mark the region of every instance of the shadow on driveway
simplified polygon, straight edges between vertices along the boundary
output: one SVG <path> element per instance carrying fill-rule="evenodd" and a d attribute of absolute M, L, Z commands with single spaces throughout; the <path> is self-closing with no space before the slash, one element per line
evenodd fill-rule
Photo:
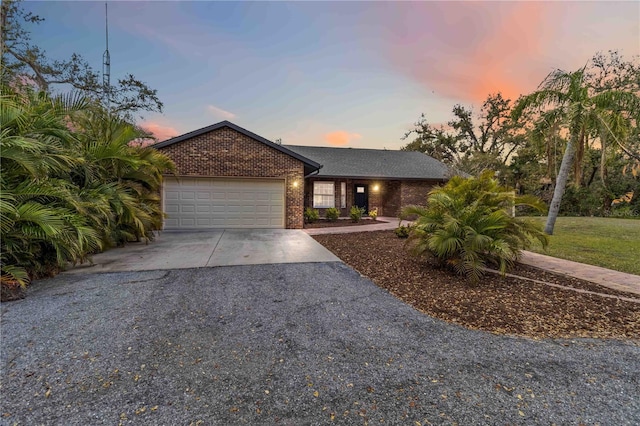
<path fill-rule="evenodd" d="M 452 424 L 640 424 L 640 348 L 630 342 L 598 340 L 534 340 L 488 334 L 435 320 L 407 306 L 340 262 L 226 267 L 100 274 L 67 274 L 34 283 L 26 299 L 2 305 L 1 406 L 3 424 L 220 424 L 363 424 Z"/>

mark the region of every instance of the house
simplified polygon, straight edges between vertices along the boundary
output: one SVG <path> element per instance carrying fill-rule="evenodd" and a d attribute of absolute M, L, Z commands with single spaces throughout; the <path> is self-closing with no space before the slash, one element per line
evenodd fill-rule
<path fill-rule="evenodd" d="M 342 215 L 348 215 L 351 205 L 358 205 L 367 210 L 377 208 L 380 216 L 396 216 L 405 205 L 423 203 L 429 190 L 435 185 L 445 182 L 450 174 L 447 167 L 435 159 L 418 152 L 383 150 L 279 145 L 228 121 L 225 121 L 152 145 L 172 158 L 176 165 L 176 174 L 165 175 L 162 192 L 163 209 L 167 214 L 164 229 L 249 228 L 302 228 L 304 207 L 313 207 L 322 210 L 332 206 L 340 209 Z"/>
<path fill-rule="evenodd" d="M 402 207 L 414 204 L 423 204 L 429 191 L 433 186 L 441 184 L 449 179 L 449 169 L 441 162 L 420 152 L 408 151 L 284 145 L 290 150 L 323 165 L 322 168 L 305 177 L 305 205 L 319 209 L 322 217 L 326 208 L 332 207 L 339 208 L 341 216 L 349 216 L 350 207 L 354 205 L 362 208 L 366 211 L 376 208 L 379 215 L 395 217 L 399 214 Z"/>

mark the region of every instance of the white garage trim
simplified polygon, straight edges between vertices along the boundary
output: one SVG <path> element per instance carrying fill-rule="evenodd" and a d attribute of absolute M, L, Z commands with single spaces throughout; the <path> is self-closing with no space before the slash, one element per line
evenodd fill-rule
<path fill-rule="evenodd" d="M 227 178 L 165 177 L 163 185 L 163 209 L 167 215 L 164 222 L 164 229 L 170 230 L 181 229 L 242 228 L 285 228 L 285 181 L 272 179 L 239 179 Z"/>

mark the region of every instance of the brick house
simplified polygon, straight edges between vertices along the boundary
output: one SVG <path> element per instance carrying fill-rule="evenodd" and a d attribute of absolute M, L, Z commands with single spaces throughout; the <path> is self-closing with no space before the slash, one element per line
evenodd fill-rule
<path fill-rule="evenodd" d="M 164 229 L 248 228 L 303 228 L 303 209 L 308 206 L 324 211 L 327 207 L 337 207 L 345 217 L 353 204 L 368 209 L 377 208 L 380 216 L 397 216 L 402 206 L 423 203 L 429 190 L 435 185 L 445 182 L 449 175 L 448 168 L 438 161 L 421 153 L 386 150 L 313 147 L 279 145 L 227 121 L 219 123 L 152 145 L 172 158 L 176 165 L 176 173 L 166 175 L 163 182 L 162 197 L 163 209 L 167 214 Z"/>

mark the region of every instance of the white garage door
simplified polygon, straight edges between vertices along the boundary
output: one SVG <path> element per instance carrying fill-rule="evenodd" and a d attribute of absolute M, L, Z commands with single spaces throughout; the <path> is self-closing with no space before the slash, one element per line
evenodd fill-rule
<path fill-rule="evenodd" d="M 284 228 L 284 180 L 227 179 L 221 178 L 179 178 L 167 177 L 164 181 L 163 201 L 164 209 L 168 216 L 165 220 L 165 229 L 245 228 Z"/>

